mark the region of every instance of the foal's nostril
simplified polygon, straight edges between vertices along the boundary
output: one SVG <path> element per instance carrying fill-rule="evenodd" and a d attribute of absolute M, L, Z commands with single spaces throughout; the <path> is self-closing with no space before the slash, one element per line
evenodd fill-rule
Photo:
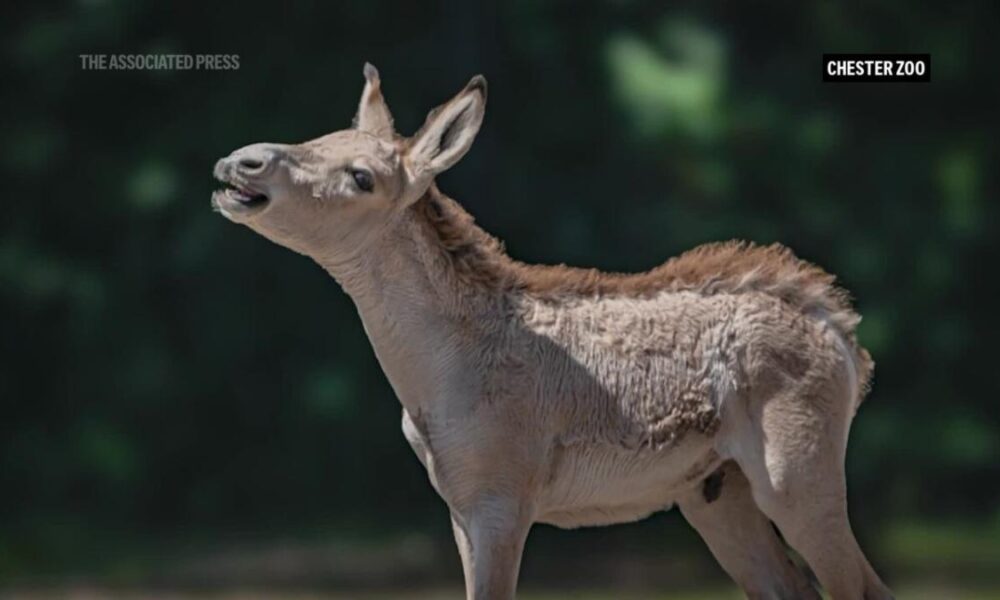
<path fill-rule="evenodd" d="M 245 158 L 247 157 L 239 159 L 239 165 L 245 169 L 254 170 L 260 169 L 263 165 L 263 161 L 253 158 Z"/>
<path fill-rule="evenodd" d="M 247 176 L 258 177 L 264 176 L 265 172 L 273 168 L 282 155 L 282 144 L 259 143 L 243 147 L 233 152 L 225 159 L 229 169 Z"/>

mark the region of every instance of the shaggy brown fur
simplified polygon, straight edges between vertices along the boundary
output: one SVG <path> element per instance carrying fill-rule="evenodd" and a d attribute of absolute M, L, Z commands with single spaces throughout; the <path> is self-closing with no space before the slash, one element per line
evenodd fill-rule
<path fill-rule="evenodd" d="M 699 247 L 643 274 L 621 274 L 558 266 L 530 266 L 507 257 L 500 242 L 481 230 L 460 206 L 433 188 L 433 180 L 468 153 L 483 120 L 486 100 L 485 80 L 476 76 L 458 95 L 434 111 L 416 136 L 405 140 L 395 133 L 376 69 L 368 64 L 355 129 L 335 132 L 301 145 L 252 143 L 217 162 L 214 174 L 232 188 L 213 193 L 213 203 L 224 216 L 313 259 L 337 279 L 354 302 L 377 357 L 402 406 L 402 431 L 449 509 L 470 600 L 514 600 L 525 539 L 534 522 L 573 527 L 629 522 L 676 504 L 748 597 L 821 599 L 804 573 L 789 558 L 777 531 L 802 555 L 833 600 L 888 599 L 892 597 L 859 548 L 847 518 L 844 454 L 858 393 L 872 366 L 853 336 L 859 319 L 831 276 L 778 245 L 761 247 L 736 241 Z M 360 185 L 348 165 L 366 165 L 376 185 Z M 265 204 L 245 202 L 259 191 L 269 197 Z"/>
<path fill-rule="evenodd" d="M 694 291 L 702 294 L 762 292 L 777 297 L 806 314 L 825 319 L 838 331 L 854 350 L 862 398 L 868 388 L 874 365 L 869 353 L 857 343 L 855 330 L 860 318 L 851 305 L 849 293 L 835 284 L 835 277 L 814 264 L 797 258 L 791 250 L 777 243 L 767 246 L 737 241 L 704 244 L 671 259 L 656 268 L 640 273 L 618 273 L 560 265 L 529 265 L 513 259 L 506 254 L 502 243 L 476 225 L 473 217 L 456 202 L 433 187 L 414 206 L 418 219 L 426 223 L 455 268 L 457 275 L 467 282 L 498 291 L 527 293 L 536 297 L 651 295 L 662 292 Z"/>

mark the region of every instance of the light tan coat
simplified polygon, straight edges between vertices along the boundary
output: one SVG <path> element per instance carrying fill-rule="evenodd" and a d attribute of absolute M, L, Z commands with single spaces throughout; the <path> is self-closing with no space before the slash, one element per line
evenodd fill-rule
<path fill-rule="evenodd" d="M 819 598 L 805 576 L 789 561 L 770 520 L 809 564 L 834 599 L 891 597 L 854 541 L 847 519 L 843 463 L 849 425 L 871 379 L 872 361 L 854 338 L 858 318 L 832 277 L 783 248 L 731 243 L 702 246 L 644 274 L 624 275 L 572 268 L 525 265 L 509 258 L 457 203 L 438 192 L 432 180 L 467 152 L 481 124 L 486 96 L 485 80 L 477 76 L 455 97 L 431 113 L 421 131 L 406 140 L 395 133 L 376 70 L 369 66 L 354 128 L 299 145 L 255 144 L 218 161 L 216 176 L 234 187 L 215 194 L 212 204 L 227 217 L 314 259 L 337 279 L 356 304 L 376 354 L 403 406 L 403 431 L 450 511 L 465 571 L 468 598 L 513 598 L 524 541 L 533 522 L 572 527 L 632 521 L 677 504 L 727 571 L 753 598 Z"/>

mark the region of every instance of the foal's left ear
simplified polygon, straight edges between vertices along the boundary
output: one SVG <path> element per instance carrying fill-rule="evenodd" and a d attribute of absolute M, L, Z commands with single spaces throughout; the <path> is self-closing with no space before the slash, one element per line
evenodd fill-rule
<path fill-rule="evenodd" d="M 481 75 L 476 75 L 456 96 L 446 103 L 431 111 L 423 127 L 410 139 L 406 159 L 407 172 L 412 182 L 430 181 L 433 177 L 454 165 L 469 150 L 481 125 L 484 115 L 487 93 L 486 79 Z"/>
<path fill-rule="evenodd" d="M 366 63 L 363 70 L 366 82 L 359 104 L 357 113 L 354 122 L 354 128 L 365 132 L 388 141 L 392 141 L 394 137 L 393 118 L 381 92 L 379 74 L 376 68 L 370 63 Z"/>

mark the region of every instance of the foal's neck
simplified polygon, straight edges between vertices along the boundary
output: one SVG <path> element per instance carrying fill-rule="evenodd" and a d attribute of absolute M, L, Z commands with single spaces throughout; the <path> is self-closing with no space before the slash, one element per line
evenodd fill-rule
<path fill-rule="evenodd" d="M 404 211 L 362 255 L 347 263 L 320 263 L 332 274 L 354 301 L 376 354 L 398 397 L 412 415 L 432 410 L 443 396 L 463 393 L 472 395 L 477 384 L 468 358 L 474 355 L 484 328 L 503 318 L 507 297 L 504 291 L 471 277 L 463 261 L 476 252 L 499 263 L 505 259 L 495 241 L 467 219 L 460 223 L 449 220 L 467 215 L 451 200 L 447 206 L 432 204 L 439 198 L 426 196 Z M 462 240 L 446 239 L 449 225 L 464 228 L 449 234 L 468 237 Z M 444 223 L 434 219 L 450 219 Z"/>

